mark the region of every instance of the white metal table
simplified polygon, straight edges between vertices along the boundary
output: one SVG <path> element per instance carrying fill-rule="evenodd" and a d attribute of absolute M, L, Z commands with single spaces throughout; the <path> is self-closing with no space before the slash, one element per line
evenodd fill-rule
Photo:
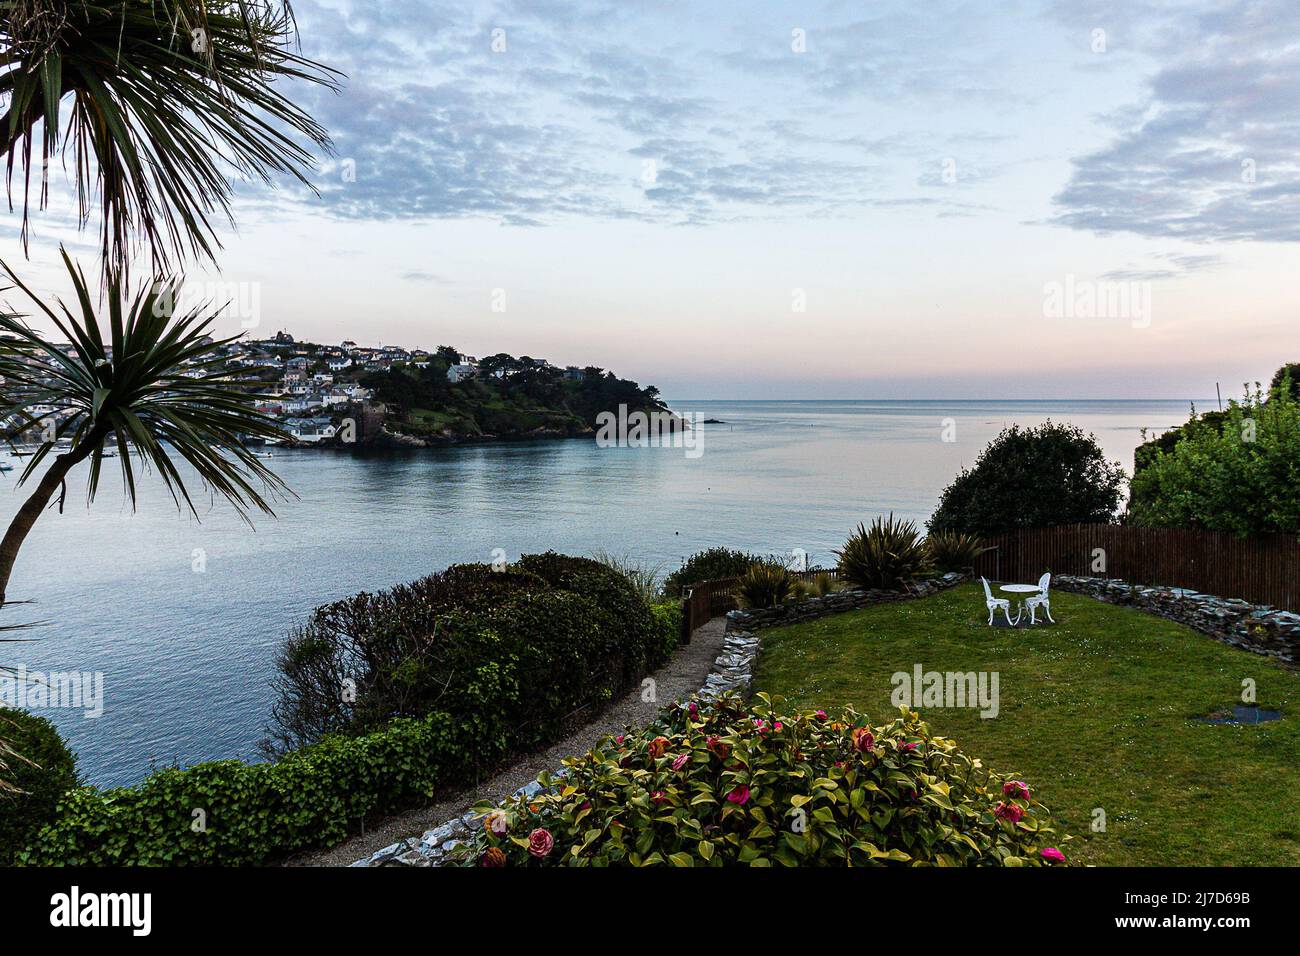
<path fill-rule="evenodd" d="M 1005 584 L 999 586 L 999 590 L 1005 593 L 1016 595 L 1026 596 L 1039 593 L 1040 589 L 1038 585 L 1030 584 Z M 1018 601 L 1018 610 L 1017 619 L 1018 621 L 1022 609 Z"/>

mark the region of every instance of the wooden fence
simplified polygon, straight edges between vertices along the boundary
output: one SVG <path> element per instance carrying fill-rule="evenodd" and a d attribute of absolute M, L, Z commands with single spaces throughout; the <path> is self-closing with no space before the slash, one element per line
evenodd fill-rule
<path fill-rule="evenodd" d="M 1177 587 L 1296 611 L 1300 609 L 1300 539 L 1293 535 L 1277 534 L 1240 538 L 1221 532 L 1105 525 L 1075 525 L 1037 529 L 1025 529 L 987 539 L 983 542 L 992 549 L 979 557 L 974 572 L 992 580 L 1034 583 L 1044 571 L 1060 574 L 1117 578 L 1133 583 Z"/>
<path fill-rule="evenodd" d="M 735 576 L 698 582 L 684 588 L 683 642 L 688 642 L 694 630 L 714 617 L 736 608 L 738 604 L 735 594 L 740 578 Z M 791 577 L 809 582 L 824 574 L 833 579 L 837 579 L 838 571 L 833 568 L 790 572 Z"/>

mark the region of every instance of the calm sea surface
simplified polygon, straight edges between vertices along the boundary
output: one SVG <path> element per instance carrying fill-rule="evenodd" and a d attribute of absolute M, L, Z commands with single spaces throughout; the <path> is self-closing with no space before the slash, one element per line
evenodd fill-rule
<path fill-rule="evenodd" d="M 201 523 L 177 513 L 157 481 L 146 482 L 136 514 L 125 503 L 112 476 L 88 512 L 80 484 L 70 483 L 66 513 L 41 517 L 19 558 L 8 596 L 36 603 L 4 609 L 7 623 L 40 619 L 50 623 L 25 634 L 30 643 L 0 644 L 0 662 L 42 671 L 101 671 L 104 676 L 104 713 L 91 720 L 72 710 L 44 710 L 68 737 L 90 782 L 106 786 L 135 782 L 153 766 L 230 757 L 254 758 L 272 700 L 269 688 L 274 654 L 288 629 L 321 603 L 410 580 L 459 561 L 490 561 L 496 547 L 511 556 L 550 548 L 580 555 L 601 549 L 671 568 L 696 550 L 719 544 L 766 553 L 805 549 L 814 563 L 827 563 L 855 523 L 888 510 L 916 520 L 927 518 L 941 490 L 1004 425 L 1066 420 L 1096 434 L 1106 453 L 1130 470 L 1142 427 L 1160 431 L 1187 419 L 1187 402 L 1114 401 L 1060 402 L 677 401 L 673 408 L 725 421 L 704 428 L 703 452 L 697 459 L 671 448 L 597 448 L 591 439 L 464 447 L 378 458 L 326 452 L 277 450 L 271 464 L 300 496 L 249 530 L 225 504 L 203 502 Z M 19 506 L 15 470 L 0 475 L 6 520 Z M 955 442 L 943 442 L 944 419 L 955 421 Z M 194 571 L 198 548 L 205 570 Z"/>

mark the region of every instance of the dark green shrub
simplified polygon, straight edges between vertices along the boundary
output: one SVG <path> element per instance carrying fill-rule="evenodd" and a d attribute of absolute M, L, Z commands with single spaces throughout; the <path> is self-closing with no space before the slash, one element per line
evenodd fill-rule
<path fill-rule="evenodd" d="M 1080 523 L 1107 523 L 1116 516 L 1125 474 L 1118 463 L 1107 461 L 1093 436 L 1084 434 L 1078 427 L 1048 422 L 1039 427 L 1023 429 L 1016 425 L 1004 430 L 985 448 L 971 469 L 963 470 L 944 491 L 928 525 L 930 534 L 955 531 L 989 537 L 1019 528 L 1031 528 Z"/>
<path fill-rule="evenodd" d="M 902 589 L 907 583 L 927 571 L 926 555 L 918 529 L 912 521 L 895 519 L 892 513 L 886 518 L 876 517 L 869 529 L 860 524 L 838 554 L 840 578 L 860 587 L 879 589 Z"/>
<path fill-rule="evenodd" d="M 313 742 L 328 733 L 363 733 L 395 717 L 418 717 L 437 709 L 470 714 L 489 707 L 525 723 L 529 734 L 553 732 L 558 724 L 550 703 L 572 702 L 571 711 L 598 704 L 668 659 L 647 605 L 625 577 L 597 561 L 552 553 L 525 556 L 503 571 L 484 565 L 460 565 L 389 591 L 361 594 L 317 609 L 306 624 L 291 634 L 277 662 L 279 674 L 268 750 L 279 754 Z M 506 688 L 503 700 L 488 698 L 479 688 L 494 681 Z M 481 673 L 488 666 L 495 668 L 490 682 Z M 535 692 L 536 684 L 556 685 Z"/>
<path fill-rule="evenodd" d="M 793 582 L 792 576 L 786 568 L 778 564 L 767 562 L 753 563 L 741 577 L 737 585 L 736 596 L 742 608 L 758 609 L 769 608 L 786 603 L 790 595 Z"/>
<path fill-rule="evenodd" d="M 929 534 L 924 543 L 926 556 L 931 567 L 940 572 L 965 571 L 972 569 L 978 556 L 988 550 L 977 536 L 954 532 L 942 532 Z"/>
<path fill-rule="evenodd" d="M 716 547 L 695 554 L 687 559 L 681 568 L 668 575 L 664 583 L 664 593 L 670 597 L 680 597 L 685 587 L 702 581 L 741 576 L 754 563 L 760 559 L 752 554 L 722 547 Z"/>
<path fill-rule="evenodd" d="M 376 733 L 353 737 L 332 736 L 272 763 L 251 764 L 230 760 L 155 772 L 138 786 L 104 791 L 88 787 L 70 791 L 61 803 L 57 821 L 43 829 L 19 861 L 39 865 L 157 865 L 180 866 L 265 864 L 297 850 L 337 843 L 356 830 L 358 822 L 426 802 L 449 779 L 463 779 L 473 762 L 465 744 L 477 729 L 477 722 L 439 711 L 419 720 L 399 719 Z"/>
<path fill-rule="evenodd" d="M 891 723 L 874 727 L 850 708 L 834 720 L 821 712 L 780 712 L 764 694 L 750 708 L 733 696 L 668 710 L 658 723 L 600 743 L 592 750 L 564 761 L 568 772 L 557 792 L 475 807 L 493 818 L 454 854 L 463 865 L 555 866 L 660 865 L 683 866 L 771 865 L 836 866 L 852 865 L 1035 866 L 1064 861 L 1047 809 L 1035 801 L 1025 783 L 995 774 L 959 750 L 953 741 L 933 735 L 917 714 L 903 709 Z"/>
<path fill-rule="evenodd" d="M 485 565 L 457 566 L 408 586 L 354 597 L 319 609 L 290 639 L 281 657 L 280 743 L 314 735 L 314 741 L 263 764 L 223 761 L 153 773 L 138 786 L 107 791 L 84 788 L 68 793 L 53 824 L 45 828 L 23 859 L 33 863 L 157 865 L 261 864 L 302 849 L 336 843 L 370 819 L 426 802 L 436 792 L 470 783 L 507 757 L 551 743 L 572 725 L 664 661 L 676 646 L 682 625 L 680 607 L 650 610 L 626 579 L 597 562 L 550 553 L 526 557 L 506 571 L 493 571 Z M 355 700 L 344 700 L 339 691 L 347 679 L 355 681 Z"/>
<path fill-rule="evenodd" d="M 4 741 L 6 749 L 0 753 L 3 778 L 11 788 L 0 789 L 0 864 L 11 864 L 19 851 L 25 847 L 42 827 L 56 818 L 56 805 L 66 792 L 77 786 L 76 759 L 54 726 L 48 720 L 25 711 L 0 707 L 0 740 Z"/>
<path fill-rule="evenodd" d="M 684 614 L 681 602 L 667 602 L 652 605 L 650 609 L 655 621 L 656 635 L 656 643 L 659 659 L 665 663 L 682 641 L 684 625 Z"/>

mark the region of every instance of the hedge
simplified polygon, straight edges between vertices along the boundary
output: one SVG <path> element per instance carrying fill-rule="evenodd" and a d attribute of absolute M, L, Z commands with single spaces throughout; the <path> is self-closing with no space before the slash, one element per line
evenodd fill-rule
<path fill-rule="evenodd" d="M 58 823 L 45 827 L 18 861 L 38 865 L 258 865 L 304 848 L 341 842 L 366 817 L 390 813 L 431 797 L 448 775 L 464 771 L 463 723 L 441 711 L 419 720 L 400 719 L 378 732 L 358 737 L 332 737 L 271 763 L 249 764 L 233 759 L 155 771 L 137 787 L 100 790 L 87 787 L 70 791 L 60 803 Z"/>
<path fill-rule="evenodd" d="M 281 661 L 292 677 L 294 714 L 316 706 L 300 723 L 331 731 L 267 764 L 227 760 L 157 771 L 133 788 L 71 790 L 59 804 L 57 821 L 44 829 L 19 860 L 32 864 L 113 865 L 259 865 L 301 850 L 341 842 L 365 820 L 415 806 L 450 787 L 467 785 L 507 757 L 548 745 L 580 719 L 668 659 L 680 639 L 681 607 L 650 607 L 619 577 L 599 563 L 550 553 L 525 557 L 508 572 L 492 572 L 484 566 L 459 566 L 393 591 L 362 595 L 322 608 L 291 639 Z M 342 674 L 360 674 L 356 709 L 335 712 L 337 680 Z"/>

